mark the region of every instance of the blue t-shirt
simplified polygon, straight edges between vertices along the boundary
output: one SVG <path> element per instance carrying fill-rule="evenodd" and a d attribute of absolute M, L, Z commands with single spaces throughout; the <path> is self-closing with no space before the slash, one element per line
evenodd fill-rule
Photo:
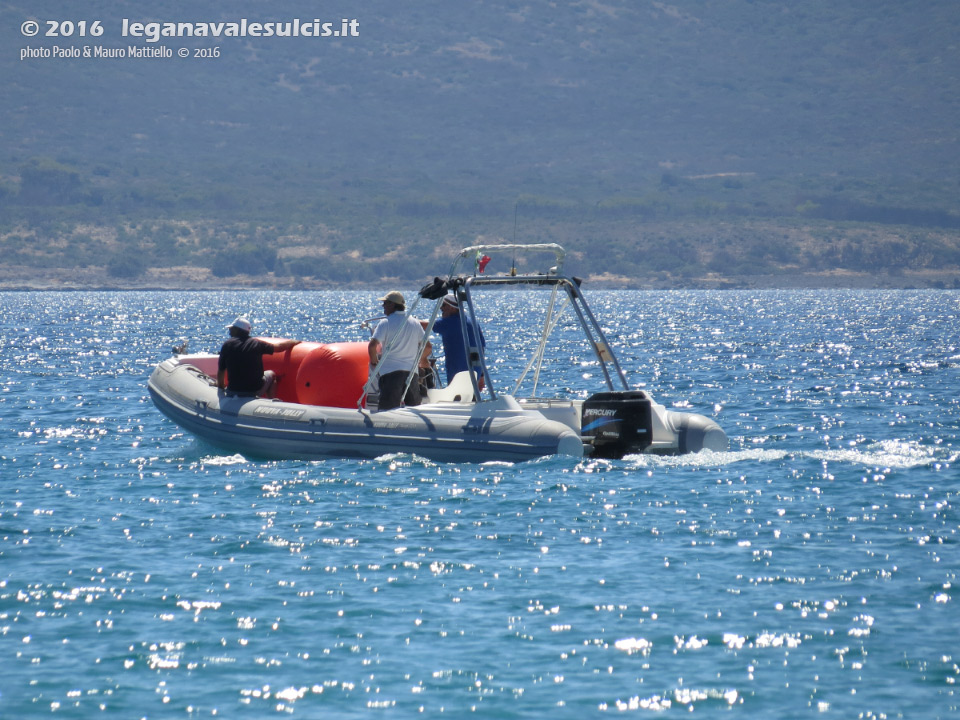
<path fill-rule="evenodd" d="M 468 366 L 467 355 L 462 333 L 459 314 L 455 313 L 439 319 L 434 322 L 433 329 L 435 333 L 441 337 L 443 345 L 447 382 L 449 383 L 457 373 L 467 370 Z M 469 315 L 465 315 L 468 336 L 471 345 L 476 345 L 477 333 L 472 319 Z M 485 345 L 482 330 L 479 334 L 481 346 Z M 474 369 L 478 374 L 482 371 L 478 365 Z"/>

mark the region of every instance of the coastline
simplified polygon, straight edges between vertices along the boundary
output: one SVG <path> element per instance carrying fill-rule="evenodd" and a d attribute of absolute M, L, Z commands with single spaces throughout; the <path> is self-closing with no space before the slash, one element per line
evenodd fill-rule
<path fill-rule="evenodd" d="M 326 279 L 273 274 L 241 275 L 224 278 L 216 277 L 207 269 L 190 266 L 166 268 L 150 268 L 137 278 L 129 279 L 110 277 L 104 267 L 38 269 L 29 267 L 0 265 L 0 291 L 15 292 L 48 291 L 153 291 L 322 290 L 367 289 L 377 291 L 388 285 L 412 286 L 427 277 L 413 280 L 387 276 L 374 281 L 356 282 L 337 282 Z M 729 275 L 714 273 L 698 277 L 663 277 L 663 272 L 644 277 L 628 277 L 608 273 L 584 277 L 585 286 L 592 289 L 625 289 L 648 290 L 685 289 L 721 290 L 754 289 L 960 289 L 960 279 L 954 271 L 920 270 L 904 270 L 894 275 L 836 270 L 816 272 L 788 272 L 758 275 Z"/>

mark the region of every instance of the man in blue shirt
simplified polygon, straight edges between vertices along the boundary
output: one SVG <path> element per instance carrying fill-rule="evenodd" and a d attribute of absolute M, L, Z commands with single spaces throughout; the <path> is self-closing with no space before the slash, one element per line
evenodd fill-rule
<path fill-rule="evenodd" d="M 461 326 L 459 308 L 454 296 L 446 295 L 441 305 L 441 317 L 434 322 L 433 331 L 441 337 L 443 345 L 446 373 L 448 385 L 457 373 L 468 370 L 469 366 L 466 347 Z M 465 313 L 464 317 L 469 341 L 471 346 L 477 346 L 476 338 L 479 337 L 481 347 L 486 347 L 482 332 L 478 330 L 472 317 Z M 478 376 L 479 388 L 483 388 L 484 380 L 480 366 L 475 366 L 474 370 Z"/>

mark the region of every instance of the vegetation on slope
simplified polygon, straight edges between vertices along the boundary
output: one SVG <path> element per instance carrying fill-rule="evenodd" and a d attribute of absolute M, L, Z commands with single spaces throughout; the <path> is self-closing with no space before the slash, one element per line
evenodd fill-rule
<path fill-rule="evenodd" d="M 177 275 L 199 282 L 377 282 L 386 277 L 420 279 L 448 249 L 484 238 L 512 239 L 514 211 L 521 218 L 518 239 L 558 239 L 580 254 L 587 274 L 650 282 L 792 282 L 808 273 L 850 273 L 882 283 L 949 283 L 958 275 L 960 166 L 955 120 L 960 110 L 960 76 L 953 71 L 959 18 L 952 0 L 913 1 L 699 2 L 492 0 L 456 6 L 436 0 L 405 4 L 371 0 L 322 11 L 360 19 L 361 37 L 333 40 L 221 39 L 219 57 L 201 60 L 19 60 L 13 51 L 0 56 L 4 101 L 0 106 L 0 270 L 8 285 L 52 272 L 104 282 L 168 282 Z M 96 8 L 108 29 L 98 43 L 126 48 L 114 29 L 121 18 L 172 20 L 266 18 L 263 3 L 241 0 L 207 2 L 202 12 L 159 0 L 142 11 L 121 0 L 107 0 Z M 0 8 L 0 32 L 10 49 L 53 42 L 14 35 L 25 17 L 63 17 L 63 3 L 41 0 Z M 315 3 L 285 4 L 283 15 L 315 17 Z M 215 44 L 195 38 L 179 44 L 195 49 Z"/>

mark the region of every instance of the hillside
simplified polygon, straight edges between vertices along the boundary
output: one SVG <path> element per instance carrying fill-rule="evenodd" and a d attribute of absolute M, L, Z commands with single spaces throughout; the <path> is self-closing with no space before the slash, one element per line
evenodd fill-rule
<path fill-rule="evenodd" d="M 956 129 L 960 100 L 955 41 L 960 23 L 953 0 L 922 2 L 654 2 L 622 0 L 572 2 L 489 0 L 453 5 L 443 2 L 285 3 L 282 11 L 255 1 L 211 2 L 186 10 L 170 0 L 148 4 L 105 0 L 95 9 L 105 31 L 99 38 L 26 38 L 19 33 L 24 20 L 66 19 L 62 3 L 44 1 L 0 7 L 3 52 L 0 56 L 0 265 L 23 282 L 58 269 L 150 283 L 151 267 L 197 267 L 207 279 L 232 277 L 228 257 L 246 257 L 259 275 L 311 269 L 310 282 L 368 281 L 423 271 L 416 259 L 444 244 L 469 244 L 479 236 L 512 238 L 515 211 L 522 237 L 556 232 L 598 265 L 616 261 L 618 274 L 647 281 L 699 282 L 714 273 L 737 278 L 848 271 L 895 280 L 900 272 L 937 270 L 936 283 L 958 278 L 960 157 Z M 340 38 L 163 38 L 151 47 L 208 51 L 208 58 L 19 58 L 22 49 L 92 45 L 121 49 L 152 44 L 120 35 L 121 22 L 278 20 L 318 17 L 356 19 L 359 34 Z M 697 252 L 649 260 L 661 235 L 669 247 L 684 236 Z M 398 265 L 387 248 L 408 259 Z"/>

